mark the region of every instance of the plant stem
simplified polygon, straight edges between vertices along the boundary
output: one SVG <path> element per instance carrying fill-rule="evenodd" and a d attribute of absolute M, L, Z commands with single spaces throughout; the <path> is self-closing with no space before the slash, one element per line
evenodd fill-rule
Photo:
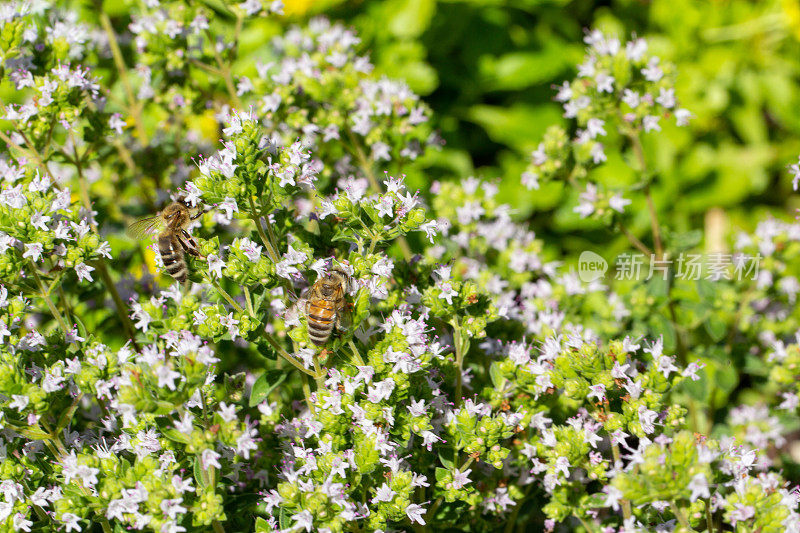
<path fill-rule="evenodd" d="M 355 344 L 351 338 L 348 342 L 353 354 L 353 355 L 359 366 L 364 366 L 364 362 Z"/>
<path fill-rule="evenodd" d="M 308 370 L 292 356 L 287 353 L 275 340 L 275 339 L 264 330 L 259 327 L 259 334 L 273 346 L 279 355 L 305 374 L 316 379 L 319 377 L 319 373 L 311 372 Z M 238 312 L 244 314 L 245 310 L 234 300 L 230 294 L 221 287 L 217 280 L 208 276 L 212 284 L 221 296 Z M 258 318 L 254 316 L 250 315 L 254 319 Z"/>
<path fill-rule="evenodd" d="M 633 246 L 641 252 L 650 258 L 654 255 L 652 250 L 643 243 L 624 226 L 624 225 L 621 221 L 616 224 L 620 230 L 626 237 Z"/>
<path fill-rule="evenodd" d="M 710 500 L 708 499 L 704 499 L 705 505 L 706 525 L 708 533 L 713 533 L 713 518 L 711 509 Z"/>
<path fill-rule="evenodd" d="M 65 336 L 70 330 L 64 319 L 52 300 L 49 295 L 49 291 L 46 290 L 42 281 L 38 273 L 36 265 L 32 261 L 28 260 L 31 266 L 31 271 L 38 286 L 39 287 L 40 295 L 44 300 L 48 308 L 53 316 L 57 321 Z"/>
<path fill-rule="evenodd" d="M 325 373 L 320 370 L 319 354 L 315 353 L 313 357 L 313 362 L 316 375 L 315 379 L 317 390 L 323 389 L 324 385 Z"/>
<path fill-rule="evenodd" d="M 648 207 L 656 257 L 657 261 L 662 258 L 664 250 L 662 245 L 661 234 L 657 214 L 650 190 L 649 180 L 644 189 L 644 193 Z M 632 148 L 640 166 L 640 171 L 644 179 L 647 179 L 647 167 L 646 160 L 638 131 L 632 131 L 627 134 L 632 144 Z"/>
<path fill-rule="evenodd" d="M 679 522 L 682 526 L 692 531 L 692 529 L 685 515 L 681 509 L 677 505 L 673 499 L 670 503 L 671 509 Z"/>
<path fill-rule="evenodd" d="M 44 429 L 50 434 L 50 439 L 44 439 L 44 443 L 59 462 L 62 462 L 64 457 L 68 455 L 67 451 L 57 434 L 53 433 L 48 426 L 44 425 Z M 100 514 L 99 509 L 94 512 L 100 517 L 99 520 L 104 533 L 112 533 L 112 529 L 106 517 Z M 90 494 L 86 487 L 79 485 L 78 488 L 86 497 L 90 496 Z"/>
<path fill-rule="evenodd" d="M 209 280 L 210 278 L 212 284 L 221 296 L 238 312 L 244 314 L 245 312 L 243 308 L 238 304 L 228 292 L 223 289 L 217 280 L 209 275 Z"/>
<path fill-rule="evenodd" d="M 227 63 L 222 57 L 213 38 L 213 35 L 208 31 L 207 33 L 209 38 L 210 44 L 213 50 L 215 59 L 217 63 L 218 74 L 222 77 L 234 107 L 237 109 L 242 109 L 242 103 L 237 93 L 231 74 L 231 70 Z"/>
<path fill-rule="evenodd" d="M 256 316 L 255 315 L 254 309 L 252 304 L 251 295 L 249 290 L 246 285 L 242 287 L 244 293 L 248 314 L 252 317 Z"/>
<path fill-rule="evenodd" d="M 111 296 L 117 310 L 117 313 L 124 328 L 136 351 L 140 351 L 135 336 L 135 331 L 129 317 L 125 311 L 126 307 L 107 269 L 105 261 L 102 258 L 95 262 L 95 267 L 100 276 L 103 281 L 105 287 Z"/>
<path fill-rule="evenodd" d="M 266 235 L 261 225 L 261 215 L 256 208 L 255 204 L 251 196 L 249 200 L 251 211 L 251 217 L 255 224 L 259 237 L 267 250 L 267 254 L 276 265 L 280 260 L 279 250 L 277 244 L 277 240 L 272 229 L 272 227 L 268 217 L 263 217 L 267 231 Z M 286 293 L 296 299 L 296 295 L 293 287 L 290 281 L 281 277 L 281 281 L 286 291 Z"/>
<path fill-rule="evenodd" d="M 225 533 L 225 531 L 223 527 L 220 523 L 219 521 L 215 520 L 212 522 L 212 526 L 215 532 L 216 533 Z"/>
<path fill-rule="evenodd" d="M 32 151 L 27 148 L 17 144 L 7 135 L 0 129 L 0 137 L 8 146 L 13 147 L 32 159 L 37 163 L 42 171 L 46 175 L 50 175 L 49 169 L 36 151 Z"/>
<path fill-rule="evenodd" d="M 301 376 L 302 380 L 302 388 L 307 406 L 310 412 L 314 414 L 314 408 L 313 404 L 311 400 L 311 395 L 309 382 L 308 377 L 305 373 Z"/>
<path fill-rule="evenodd" d="M 454 329 L 454 339 L 456 362 L 457 367 L 456 386 L 454 405 L 456 408 L 460 405 L 462 397 L 463 379 L 462 373 L 464 353 L 463 341 L 460 326 L 456 319 L 450 322 Z"/>
<path fill-rule="evenodd" d="M 250 205 L 251 213 L 251 217 L 255 224 L 259 236 L 267 250 L 267 252 L 270 258 L 274 263 L 278 263 L 279 259 L 276 248 L 274 247 L 272 242 L 264 232 L 260 222 L 261 216 L 258 212 L 251 195 L 248 198 Z"/>
<path fill-rule="evenodd" d="M 632 510 L 630 502 L 626 499 L 621 500 L 621 505 L 624 519 L 627 520 L 632 516 Z M 612 454 L 615 464 L 621 461 L 621 456 L 618 443 L 613 443 L 611 447 L 612 449 Z"/>
<path fill-rule="evenodd" d="M 372 189 L 375 194 L 380 194 L 382 190 L 372 170 L 372 165 L 366 156 L 359 142 L 355 137 L 352 132 L 347 131 L 360 166 L 368 181 Z M 402 234 L 397 238 L 397 242 L 406 261 L 410 261 L 413 255 L 407 241 Z"/>
<path fill-rule="evenodd" d="M 280 356 L 299 370 L 305 375 L 312 377 L 316 380 L 319 374 L 310 371 L 303 366 L 297 359 L 286 352 L 269 333 L 259 328 L 260 335 L 275 349 L 279 356 Z"/>
<path fill-rule="evenodd" d="M 129 110 L 134 117 L 135 125 L 140 143 L 144 146 L 148 142 L 142 119 L 141 108 L 136 98 L 127 75 L 127 69 L 113 28 L 107 14 L 101 11 L 99 18 L 108 39 L 114 62 L 117 69 L 125 91 Z"/>
<path fill-rule="evenodd" d="M 656 255 L 656 259 L 659 260 L 663 257 L 664 253 L 663 244 L 662 246 L 660 228 L 658 220 L 657 213 L 650 191 L 650 187 L 649 185 L 645 188 L 644 192 L 647 203 L 651 221 L 651 225 L 653 236 Z"/>
<path fill-rule="evenodd" d="M 107 269 L 104 258 L 101 257 L 94 261 L 95 267 L 103 282 L 105 288 L 108 292 L 113 300 L 121 323 L 128 337 L 137 351 L 140 350 L 135 339 L 135 330 L 126 312 L 126 308 Z M 79 156 L 75 140 L 70 133 L 72 139 L 74 159 L 74 163 L 78 177 L 80 197 L 83 206 L 89 214 L 89 218 L 91 221 L 91 201 L 87 184 L 82 167 L 82 161 Z M 94 231 L 99 234 L 97 225 L 93 222 L 90 223 Z"/>
<path fill-rule="evenodd" d="M 574 516 L 578 519 L 585 529 L 586 529 L 587 533 L 592 533 L 594 530 L 583 518 L 576 513 L 573 513 L 573 517 Z"/>

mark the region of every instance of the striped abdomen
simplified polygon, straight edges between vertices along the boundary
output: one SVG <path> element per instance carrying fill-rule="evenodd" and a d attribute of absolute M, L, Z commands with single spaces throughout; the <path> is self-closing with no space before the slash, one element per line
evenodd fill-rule
<path fill-rule="evenodd" d="M 339 302 L 330 300 L 320 299 L 310 299 L 307 304 L 306 311 L 308 322 L 308 330 L 310 339 L 315 345 L 320 346 L 324 344 L 330 338 L 336 318 L 337 310 L 340 307 Z"/>
<path fill-rule="evenodd" d="M 181 283 L 185 283 L 188 277 L 188 272 L 184 256 L 184 252 L 176 236 L 171 233 L 164 232 L 158 236 L 158 246 L 161 257 L 166 270 L 172 277 Z"/>

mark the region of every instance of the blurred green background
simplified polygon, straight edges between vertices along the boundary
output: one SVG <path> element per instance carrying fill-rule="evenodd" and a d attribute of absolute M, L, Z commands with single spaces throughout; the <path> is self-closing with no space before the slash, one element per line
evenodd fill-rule
<path fill-rule="evenodd" d="M 365 50 L 370 50 L 379 72 L 403 79 L 433 107 L 435 124 L 447 144 L 442 151 L 427 156 L 425 173 L 416 179 L 450 179 L 472 175 L 499 179 L 501 200 L 512 204 L 523 217 L 532 217 L 536 230 L 555 237 L 566 253 L 588 247 L 613 255 L 627 248 L 627 243 L 571 212 L 576 202 L 562 197 L 577 194 L 554 182 L 535 192 L 520 188 L 519 177 L 547 126 L 562 121 L 560 106 L 553 99 L 553 85 L 572 77 L 583 53 L 583 37 L 587 28 L 598 28 L 625 38 L 633 34 L 647 38 L 653 51 L 678 66 L 677 94 L 682 105 L 695 115 L 688 129 L 669 128 L 646 146 L 648 163 L 659 174 L 654 187 L 655 200 L 669 231 L 683 232 L 716 224 L 730 237 L 735 229 L 751 230 L 768 212 L 791 217 L 797 204 L 786 167 L 800 155 L 800 3 L 796 0 L 751 1 L 621 0 L 608 2 L 519 0 L 503 1 L 370 0 L 361 2 L 286 0 L 286 15 L 299 21 L 321 13 L 357 28 Z M 599 180 L 609 187 L 623 187 L 634 180 L 625 160 L 610 158 Z M 641 213 L 633 223 L 634 230 L 646 234 L 648 219 L 633 195 L 632 213 Z"/>

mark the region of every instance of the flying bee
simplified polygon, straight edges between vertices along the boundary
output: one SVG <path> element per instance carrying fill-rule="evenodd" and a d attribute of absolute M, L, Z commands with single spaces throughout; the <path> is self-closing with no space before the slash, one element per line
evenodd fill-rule
<path fill-rule="evenodd" d="M 188 278 L 188 270 L 184 254 L 188 253 L 202 259 L 206 258 L 199 251 L 197 241 L 190 235 L 186 229 L 190 222 L 197 219 L 205 212 L 201 208 L 196 214 L 192 211 L 199 208 L 192 208 L 180 199 L 166 206 L 162 211 L 155 215 L 137 220 L 127 228 L 126 234 L 132 238 L 141 239 L 149 235 L 157 234 L 158 249 L 167 272 L 175 279 L 181 283 L 185 283 Z"/>
<path fill-rule="evenodd" d="M 333 269 L 317 280 L 304 296 L 306 300 L 300 309 L 304 309 L 308 324 L 309 339 L 317 346 L 323 346 L 331 336 L 334 326 L 338 330 L 346 330 L 348 320 L 345 310 L 345 297 L 352 285 L 352 280 L 350 276 L 342 267 L 337 265 Z"/>

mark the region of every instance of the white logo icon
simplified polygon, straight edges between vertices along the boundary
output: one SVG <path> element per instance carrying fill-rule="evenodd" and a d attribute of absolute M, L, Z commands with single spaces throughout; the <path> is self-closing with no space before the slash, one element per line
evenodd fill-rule
<path fill-rule="evenodd" d="M 579 257 L 578 274 L 579 279 L 585 283 L 590 283 L 602 277 L 608 269 L 608 265 L 606 260 L 595 252 L 586 250 L 582 252 Z"/>

